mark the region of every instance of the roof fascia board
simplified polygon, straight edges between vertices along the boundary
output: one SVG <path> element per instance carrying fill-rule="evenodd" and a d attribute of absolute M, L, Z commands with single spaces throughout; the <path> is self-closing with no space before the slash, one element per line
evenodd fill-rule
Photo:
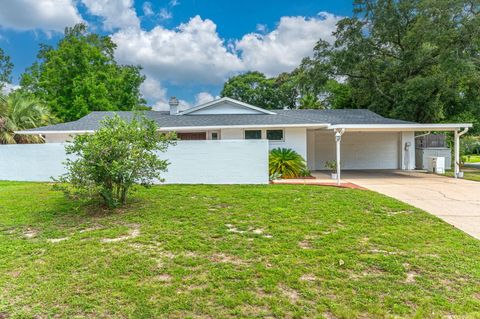
<path fill-rule="evenodd" d="M 447 124 L 346 124 L 330 125 L 327 129 L 339 129 L 344 128 L 350 131 L 426 131 L 430 130 L 435 131 L 453 131 L 458 130 L 462 128 L 469 128 L 473 126 L 471 123 L 451 123 Z"/>
<path fill-rule="evenodd" d="M 310 124 L 285 124 L 251 125 L 229 125 L 207 126 L 192 126 L 170 127 L 161 127 L 157 130 L 162 131 L 168 131 L 191 130 L 214 130 L 219 129 L 240 128 L 247 129 L 256 128 L 260 129 L 265 128 L 303 128 L 301 127 L 310 128 L 326 128 L 330 125 L 327 123 L 312 123 Z M 40 130 L 36 131 L 15 131 L 16 134 L 30 135 L 37 134 L 71 134 L 92 133 L 96 131 L 91 130 L 53 131 L 43 131 Z"/>

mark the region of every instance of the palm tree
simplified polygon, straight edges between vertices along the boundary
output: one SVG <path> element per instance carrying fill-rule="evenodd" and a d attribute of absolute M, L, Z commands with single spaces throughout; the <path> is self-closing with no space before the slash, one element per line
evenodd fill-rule
<path fill-rule="evenodd" d="M 15 134 L 16 131 L 33 128 L 49 124 L 51 122 L 52 118 L 47 109 L 37 100 L 20 92 L 14 92 L 6 97 L 0 97 L 0 144 L 10 144 L 43 143 L 44 141 L 42 137 L 38 135 L 23 135 Z"/>
<path fill-rule="evenodd" d="M 324 107 L 322 104 L 315 95 L 309 93 L 305 95 L 300 99 L 300 104 L 299 108 L 302 109 L 324 109 Z"/>

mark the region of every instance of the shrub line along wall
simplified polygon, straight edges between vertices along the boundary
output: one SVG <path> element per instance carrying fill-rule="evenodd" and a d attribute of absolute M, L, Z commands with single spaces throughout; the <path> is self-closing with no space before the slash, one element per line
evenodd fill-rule
<path fill-rule="evenodd" d="M 219 140 L 217 141 L 180 141 L 174 146 L 170 146 L 166 153 L 158 153 L 162 159 L 166 159 L 171 163 L 168 167 L 168 171 L 162 175 L 165 179 L 165 183 L 170 184 L 268 184 L 268 140 Z M 0 180 L 23 181 L 51 181 L 51 177 L 57 177 L 66 172 L 63 163 L 66 158 L 64 144 L 49 143 L 45 144 L 0 145 Z"/>

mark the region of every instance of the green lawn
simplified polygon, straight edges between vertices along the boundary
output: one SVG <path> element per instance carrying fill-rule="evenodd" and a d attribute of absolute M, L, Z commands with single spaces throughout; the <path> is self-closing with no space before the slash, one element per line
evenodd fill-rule
<path fill-rule="evenodd" d="M 464 158 L 466 163 L 480 163 L 480 155 L 465 155 Z"/>
<path fill-rule="evenodd" d="M 254 186 L 161 186 L 139 191 L 128 208 L 111 213 L 97 209 L 92 205 L 80 205 L 66 200 L 48 184 L 0 182 L 0 318 L 313 318 L 438 317 L 451 316 L 480 317 L 480 243 L 436 218 L 400 202 L 369 191 L 311 186 L 276 185 Z"/>
<path fill-rule="evenodd" d="M 462 167 L 461 170 L 462 171 L 464 172 L 464 177 L 462 178 L 469 180 L 476 181 L 480 182 L 480 169 L 477 169 L 469 167 Z M 454 170 L 447 170 L 445 174 L 447 176 L 453 177 L 454 176 L 453 171 Z"/>

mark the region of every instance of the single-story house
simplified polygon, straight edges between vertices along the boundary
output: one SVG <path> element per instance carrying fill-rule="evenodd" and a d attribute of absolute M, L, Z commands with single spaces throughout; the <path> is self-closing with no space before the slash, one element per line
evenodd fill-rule
<path fill-rule="evenodd" d="M 144 111 L 145 116 L 156 121 L 160 131 L 175 131 L 181 140 L 260 139 L 268 139 L 270 149 L 281 147 L 293 149 L 306 159 L 309 170 L 324 170 L 326 161 L 338 160 L 343 169 L 393 169 L 408 170 L 415 169 L 415 132 L 444 131 L 455 131 L 455 172 L 459 173 L 459 139 L 472 125 L 468 123 L 444 124 L 423 124 L 387 118 L 365 109 L 350 109 L 304 110 L 296 109 L 268 110 L 225 97 L 177 113 L 178 100 L 173 97 L 170 101 L 170 111 Z M 116 113 L 124 119 L 132 118 L 134 112 L 99 112 L 95 111 L 76 121 L 17 132 L 21 134 L 41 134 L 48 143 L 59 143 L 67 141 L 76 134 L 92 133 L 99 128 L 101 120 Z"/>

